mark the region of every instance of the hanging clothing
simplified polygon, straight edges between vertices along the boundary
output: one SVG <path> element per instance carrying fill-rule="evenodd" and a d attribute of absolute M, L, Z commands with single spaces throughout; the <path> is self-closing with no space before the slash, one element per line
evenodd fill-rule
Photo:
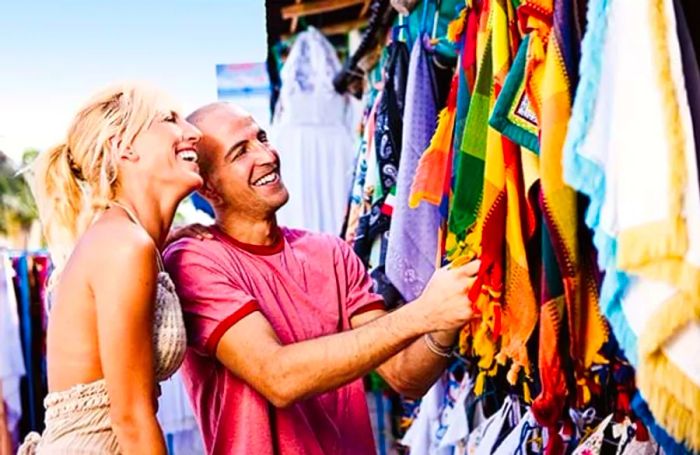
<path fill-rule="evenodd" d="M 358 149 L 358 153 L 350 196 L 350 201 L 347 218 L 344 237 L 347 242 L 353 245 L 359 229 L 360 219 L 363 214 L 368 212 L 371 205 L 371 194 L 367 194 L 366 188 L 369 158 L 374 152 L 374 137 L 376 116 L 376 112 L 380 97 L 376 96 L 370 105 L 365 118 L 361 140 Z"/>
<path fill-rule="evenodd" d="M 590 73 L 587 91 L 592 97 L 577 96 L 576 108 L 580 113 L 567 140 L 568 147 L 566 178 L 592 198 L 587 221 L 596 234 L 601 266 L 606 268 L 602 305 L 626 354 L 637 369 L 637 384 L 641 395 L 634 399 L 634 410 L 642 416 L 663 447 L 670 452 L 684 450 L 700 450 L 700 414 L 700 365 L 692 347 L 700 344 L 700 322 L 697 315 L 700 301 L 700 195 L 691 110 L 688 105 L 681 52 L 676 31 L 676 18 L 671 1 L 653 0 L 644 4 L 622 1 L 612 2 L 606 15 L 607 33 L 593 37 L 584 74 Z M 648 94 L 641 100 L 637 95 L 641 90 Z"/>
<path fill-rule="evenodd" d="M 427 35 L 422 38 L 415 41 L 410 59 L 406 89 L 402 147 L 398 169 L 395 204 L 393 208 L 386 261 L 386 273 L 389 279 L 406 301 L 415 300 L 422 292 L 439 262 L 437 255 L 438 247 L 438 235 L 441 219 L 438 205 L 425 204 L 409 209 L 409 198 L 412 184 L 421 156 L 429 145 L 435 130 L 439 108 L 444 102 L 445 88 L 450 76 L 448 72 L 435 67 Z"/>
<path fill-rule="evenodd" d="M 450 455 L 453 449 L 449 447 L 439 447 L 440 440 L 438 434 L 443 407 L 443 400 L 446 394 L 446 382 L 444 377 L 438 379 L 422 399 L 417 416 L 401 441 L 402 445 L 409 447 L 412 453 L 430 455 Z"/>
<path fill-rule="evenodd" d="M 494 107 L 489 123 L 492 127 L 514 142 L 534 152 L 539 153 L 539 127 L 536 114 L 532 111 L 525 87 L 525 72 L 530 39 L 529 35 L 524 37 L 511 68 L 507 75 L 501 92 Z"/>
<path fill-rule="evenodd" d="M 464 64 L 466 68 L 468 84 L 471 74 L 476 74 L 472 89 L 463 135 L 460 139 L 460 153 L 457 154 L 453 198 L 449 218 L 449 226 L 450 234 L 447 247 L 449 253 L 452 257 L 463 254 L 461 249 L 466 248 L 468 255 L 476 253 L 471 246 L 480 243 L 478 238 L 471 239 L 470 246 L 456 245 L 464 241 L 468 231 L 476 221 L 480 206 L 483 183 L 486 146 L 487 123 L 492 83 L 492 64 L 489 50 L 491 35 L 488 25 L 489 15 L 488 2 L 474 2 L 467 12 L 467 37 Z"/>
<path fill-rule="evenodd" d="M 278 211 L 277 215 L 280 225 L 339 235 L 346 209 L 347 197 L 351 182 L 354 161 L 355 135 L 354 127 L 357 119 L 357 107 L 349 95 L 340 95 L 334 89 L 332 80 L 342 67 L 333 47 L 317 29 L 310 27 L 297 37 L 281 73 L 282 85 L 271 128 L 271 142 L 279 148 L 282 178 L 290 194 L 289 202 Z"/>
<path fill-rule="evenodd" d="M 377 100 L 374 135 L 371 146 L 367 152 L 366 180 L 363 193 L 365 198 L 364 210 L 359 219 L 353 245 L 354 250 L 371 272 L 375 292 L 381 295 L 389 308 L 393 308 L 402 302 L 401 296 L 385 274 L 385 267 L 389 230 L 396 197 L 396 182 L 400 157 L 405 95 L 408 64 L 408 51 L 404 42 L 394 41 L 389 45 L 387 62 L 384 71 L 384 87 Z"/>
<path fill-rule="evenodd" d="M 13 258 L 14 278 L 14 290 L 18 303 L 18 310 L 26 376 L 22 380 L 22 407 L 23 411 L 20 426 L 20 433 L 25 434 L 31 431 L 39 431 L 43 428 L 44 412 L 42 401 L 47 391 L 44 352 L 45 338 L 44 325 L 42 319 L 44 309 L 43 304 L 36 297 L 38 291 L 34 288 L 33 259 L 30 255 L 24 253 Z"/>
<path fill-rule="evenodd" d="M 0 338 L 3 342 L 0 346 L 0 385 L 2 389 L 0 396 L 2 407 L 0 430 L 5 433 L 6 441 L 13 453 L 19 441 L 19 422 L 22 415 L 22 407 L 20 387 L 20 381 L 26 372 L 20 335 L 20 324 L 17 301 L 13 283 L 14 272 L 11 261 L 6 253 L 0 253 Z"/>
<path fill-rule="evenodd" d="M 598 353 L 608 337 L 606 323 L 599 314 L 597 281 L 592 262 L 592 248 L 586 231 L 579 223 L 577 193 L 564 183 L 562 169 L 562 150 L 577 80 L 581 26 L 579 21 L 581 6 L 578 2 L 566 2 L 555 0 L 546 2 L 525 0 L 523 12 L 530 33 L 525 86 L 540 128 L 539 160 L 540 192 L 540 204 L 542 211 L 542 262 L 540 300 L 542 304 L 540 324 L 539 362 L 542 391 L 533 404 L 533 412 L 539 422 L 548 427 L 550 435 L 547 453 L 561 453 L 564 448 L 556 429 L 568 394 L 566 372 L 572 366 L 577 385 L 575 400 L 580 407 L 590 398 L 590 367 L 595 363 L 606 362 Z M 563 339 L 563 327 L 565 323 L 568 329 L 568 340 Z M 565 344 L 566 350 L 559 349 L 559 344 Z"/>
<path fill-rule="evenodd" d="M 192 455 L 204 453 L 202 438 L 192 408 L 185 391 L 181 374 L 179 370 L 168 379 L 160 383 L 160 393 L 157 417 L 164 435 L 171 440 L 172 455 Z"/>
<path fill-rule="evenodd" d="M 399 162 L 402 145 L 403 120 L 409 57 L 405 42 L 395 41 L 389 45 L 385 73 L 384 88 L 379 97 L 375 120 L 374 145 L 375 153 L 369 155 L 369 160 L 365 193 L 369 193 L 368 188 L 371 188 L 371 207 L 368 213 L 363 214 L 356 233 L 354 250 L 367 265 L 373 244 L 377 238 L 389 230 L 394 205 Z M 373 267 L 385 264 L 373 263 Z"/>

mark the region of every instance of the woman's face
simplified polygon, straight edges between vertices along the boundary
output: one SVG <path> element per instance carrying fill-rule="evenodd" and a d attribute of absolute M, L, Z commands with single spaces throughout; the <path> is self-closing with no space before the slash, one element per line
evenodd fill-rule
<path fill-rule="evenodd" d="M 159 191 L 171 188 L 183 197 L 200 187 L 203 181 L 199 173 L 197 147 L 201 134 L 197 128 L 183 119 L 175 112 L 167 112 L 157 117 L 148 128 L 138 134 L 130 147 L 133 155 L 138 157 L 139 178 L 147 178 L 152 183 L 158 186 Z"/>

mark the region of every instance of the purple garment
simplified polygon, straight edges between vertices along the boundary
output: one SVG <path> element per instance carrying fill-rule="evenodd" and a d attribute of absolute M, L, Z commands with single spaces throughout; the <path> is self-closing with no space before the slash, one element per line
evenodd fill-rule
<path fill-rule="evenodd" d="M 402 148 L 397 181 L 397 189 L 390 230 L 386 264 L 386 274 L 407 302 L 413 300 L 420 295 L 435 269 L 438 241 L 438 232 L 441 220 L 438 206 L 422 202 L 415 210 L 408 207 L 408 199 L 413 179 L 421 156 L 428 146 L 436 128 L 439 105 L 436 76 L 432 66 L 431 56 L 422 40 L 416 40 L 413 47 L 410 58 L 406 94 Z"/>

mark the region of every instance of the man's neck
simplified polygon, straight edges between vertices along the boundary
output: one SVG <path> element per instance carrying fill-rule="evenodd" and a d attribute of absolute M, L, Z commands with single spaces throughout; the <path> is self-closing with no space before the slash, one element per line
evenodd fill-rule
<path fill-rule="evenodd" d="M 274 214 L 267 218 L 261 219 L 256 219 L 244 216 L 228 214 L 217 215 L 216 220 L 216 226 L 226 234 L 238 241 L 246 244 L 268 246 L 273 245 L 279 238 L 279 231 L 276 220 L 276 216 Z"/>

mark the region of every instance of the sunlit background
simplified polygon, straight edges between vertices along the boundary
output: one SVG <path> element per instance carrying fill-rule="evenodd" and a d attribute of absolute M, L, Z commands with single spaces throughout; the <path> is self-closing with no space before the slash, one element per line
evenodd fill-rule
<path fill-rule="evenodd" d="M 265 8 L 264 1 L 236 0 L 161 0 L 108 2 L 83 0 L 41 1 L 6 1 L 0 7 L 0 149 L 14 160 L 20 160 L 24 149 L 44 149 L 62 140 L 71 117 L 85 99 L 97 90 L 115 81 L 140 80 L 149 82 L 165 90 L 181 103 L 184 112 L 217 98 L 216 64 L 263 62 L 266 56 Z"/>

